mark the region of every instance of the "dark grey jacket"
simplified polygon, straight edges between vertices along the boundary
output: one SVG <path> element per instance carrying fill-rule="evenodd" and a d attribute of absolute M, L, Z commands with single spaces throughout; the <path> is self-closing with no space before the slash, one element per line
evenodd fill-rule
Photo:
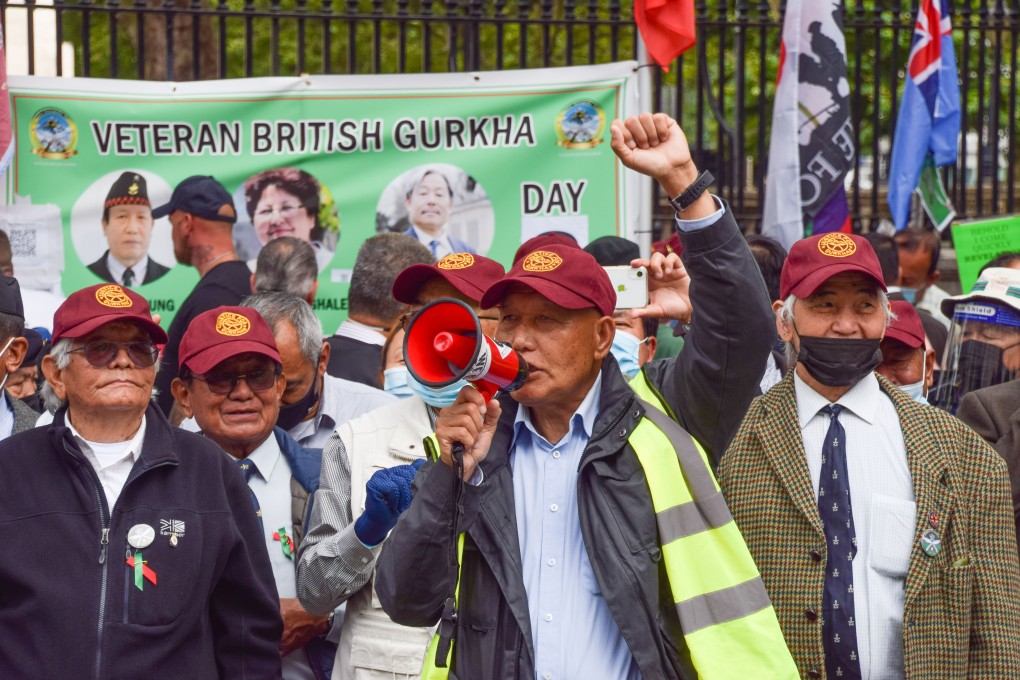
<path fill-rule="evenodd" d="M 12 397 L 8 393 L 6 396 L 11 406 L 14 417 L 14 423 L 12 436 L 28 430 L 34 428 L 40 414 L 33 409 L 20 399 Z"/>
<path fill-rule="evenodd" d="M 651 500 L 642 468 L 627 439 L 644 412 L 610 354 L 603 362 L 601 400 L 593 434 L 582 456 L 577 484 L 580 522 L 585 546 L 599 546 L 588 554 L 599 586 L 645 680 L 686 678 L 682 633 L 665 574 Z M 682 354 L 646 367 L 646 376 L 674 411 L 679 422 L 716 458 L 726 449 L 754 395 L 775 335 L 774 319 L 760 273 L 729 211 L 718 225 L 683 237 L 684 261 L 692 279 L 691 297 L 696 313 Z M 504 395 L 502 416 L 482 468 L 486 479 L 479 487 L 466 486 L 461 527 L 466 533 L 452 677 L 464 680 L 510 680 L 535 678 L 533 643 L 518 540 L 509 454 L 517 403 Z M 414 626 L 433 625 L 440 619 L 445 598 L 453 592 L 456 575 L 450 530 L 454 475 L 446 465 L 426 465 L 415 479 L 415 497 L 384 545 L 377 569 L 376 589 L 384 609 L 397 623 Z"/>

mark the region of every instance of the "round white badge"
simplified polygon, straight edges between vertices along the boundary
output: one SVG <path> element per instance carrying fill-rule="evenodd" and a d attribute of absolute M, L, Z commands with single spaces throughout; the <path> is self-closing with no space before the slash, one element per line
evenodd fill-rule
<path fill-rule="evenodd" d="M 128 543 L 134 548 L 140 550 L 145 548 L 152 544 L 155 537 L 155 532 L 152 526 L 144 524 L 137 524 L 130 529 L 127 535 Z"/>

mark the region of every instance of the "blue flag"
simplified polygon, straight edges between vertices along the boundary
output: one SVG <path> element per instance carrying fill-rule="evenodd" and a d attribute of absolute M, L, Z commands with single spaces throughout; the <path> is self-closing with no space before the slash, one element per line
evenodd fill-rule
<path fill-rule="evenodd" d="M 960 127 L 960 101 L 958 77 L 948 0 L 920 0 L 912 46 L 908 60 L 908 71 L 897 122 L 890 165 L 888 202 L 897 231 L 905 228 L 909 217 L 910 198 L 917 185 L 926 156 L 931 153 L 936 166 L 956 163 Z"/>

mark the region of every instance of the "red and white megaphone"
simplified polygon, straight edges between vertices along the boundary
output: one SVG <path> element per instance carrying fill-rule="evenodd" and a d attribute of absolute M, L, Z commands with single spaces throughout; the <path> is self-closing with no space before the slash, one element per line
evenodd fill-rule
<path fill-rule="evenodd" d="M 406 329 L 403 347 L 405 362 L 410 374 L 423 385 L 436 388 L 448 386 L 462 379 L 472 383 L 489 401 L 499 390 L 512 391 L 521 387 L 527 379 L 528 367 L 522 356 L 508 345 L 491 339 L 482 333 L 479 319 L 468 305 L 456 299 L 440 299 L 427 304 L 411 318 Z"/>

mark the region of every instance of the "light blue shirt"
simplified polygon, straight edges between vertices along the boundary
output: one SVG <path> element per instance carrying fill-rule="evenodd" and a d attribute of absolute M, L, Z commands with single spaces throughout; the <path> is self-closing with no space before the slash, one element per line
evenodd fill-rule
<path fill-rule="evenodd" d="M 14 426 L 14 413 L 6 394 L 6 390 L 0 389 L 0 440 L 8 438 L 12 435 Z"/>
<path fill-rule="evenodd" d="M 675 221 L 678 229 L 686 233 L 690 233 L 702 230 L 717 223 L 722 217 L 725 212 L 725 208 L 719 198 L 714 195 L 711 195 L 717 207 L 717 211 L 706 217 L 695 220 L 683 220 L 679 218 L 679 215 L 675 215 Z"/>
<path fill-rule="evenodd" d="M 527 595 L 536 659 L 536 678 L 543 680 L 612 678 L 616 680 L 640 680 L 640 673 L 596 581 L 580 529 L 577 496 L 578 467 L 598 414 L 601 391 L 601 373 L 571 419 L 569 432 L 558 442 L 552 444 L 536 432 L 528 409 L 523 407 L 518 410 L 510 452 L 517 524 L 522 555 L 523 579 Z"/>

